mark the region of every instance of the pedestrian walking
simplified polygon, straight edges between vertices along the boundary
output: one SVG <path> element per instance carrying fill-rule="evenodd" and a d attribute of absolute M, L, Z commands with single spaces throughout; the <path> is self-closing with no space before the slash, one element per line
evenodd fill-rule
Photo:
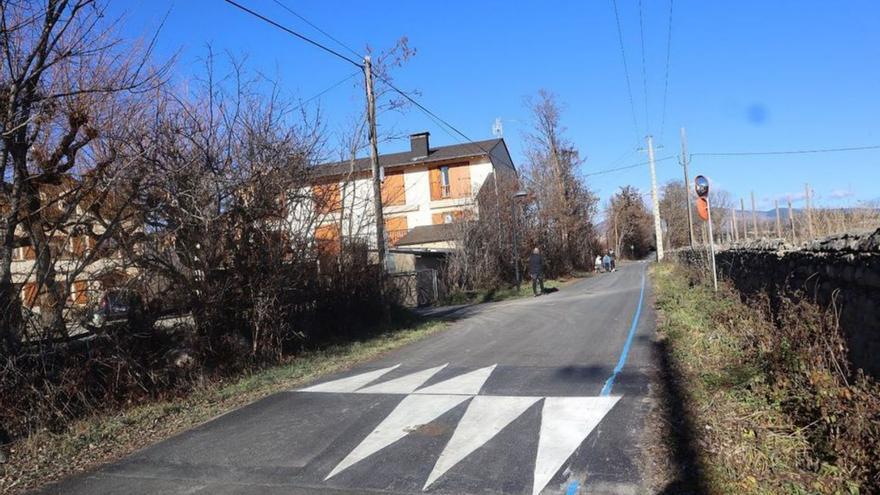
<path fill-rule="evenodd" d="M 543 280 L 543 258 L 538 247 L 535 247 L 529 259 L 529 272 L 531 277 L 534 296 L 536 297 L 544 292 Z"/>
<path fill-rule="evenodd" d="M 615 254 L 614 250 L 610 250 L 609 252 L 610 260 L 610 267 L 612 272 L 616 271 L 616 265 Z"/>
<path fill-rule="evenodd" d="M 594 268 L 597 273 L 601 271 L 602 269 L 602 260 L 601 256 L 597 254 L 594 264 Z"/>
<path fill-rule="evenodd" d="M 602 259 L 603 269 L 606 273 L 611 271 L 611 258 L 610 256 L 607 252 Z"/>

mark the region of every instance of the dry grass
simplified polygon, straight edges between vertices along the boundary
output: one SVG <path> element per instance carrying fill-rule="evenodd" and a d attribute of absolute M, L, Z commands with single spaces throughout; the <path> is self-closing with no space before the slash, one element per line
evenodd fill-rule
<path fill-rule="evenodd" d="M 44 430 L 12 445 L 10 463 L 0 466 L 0 494 L 20 493 L 60 478 L 110 461 L 205 422 L 219 415 L 280 391 L 289 389 L 325 374 L 335 372 L 374 358 L 386 352 L 416 341 L 443 329 L 446 325 L 440 322 L 427 322 L 408 329 L 391 332 L 360 342 L 353 342 L 303 354 L 289 360 L 284 364 L 253 373 L 238 379 L 221 382 L 201 383 L 188 397 L 138 406 L 114 414 L 98 415 L 74 422 L 62 433 L 54 433 Z"/>
<path fill-rule="evenodd" d="M 683 268 L 670 264 L 655 266 L 653 274 L 660 317 L 658 331 L 670 365 L 683 391 L 682 408 L 687 414 L 692 436 L 690 445 L 703 471 L 704 491 L 711 493 L 742 494 L 869 493 L 873 486 L 870 459 L 865 462 L 823 449 L 822 442 L 830 443 L 859 452 L 873 445 L 869 428 L 861 436 L 823 429 L 823 425 L 856 419 L 855 409 L 827 401 L 824 395 L 835 388 L 811 389 L 796 386 L 800 377 L 815 373 L 819 368 L 816 359 L 792 360 L 779 349 L 796 349 L 797 354 L 807 352 L 807 345 L 793 346 L 786 342 L 788 327 L 781 330 L 772 323 L 767 310 L 741 303 L 739 295 L 724 287 L 717 293 L 691 279 Z M 659 440 L 667 445 L 675 439 L 678 419 L 669 417 L 669 407 L 658 412 Z M 831 405 L 837 408 L 816 419 L 794 406 L 808 402 Z M 675 467 L 670 463 L 659 468 L 669 480 Z M 819 317 L 800 313 L 801 322 Z"/>

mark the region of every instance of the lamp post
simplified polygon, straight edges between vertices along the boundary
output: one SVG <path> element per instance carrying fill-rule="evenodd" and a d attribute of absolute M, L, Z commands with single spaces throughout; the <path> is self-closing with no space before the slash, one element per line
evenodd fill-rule
<path fill-rule="evenodd" d="M 515 280 L 517 293 L 519 293 L 521 288 L 521 279 L 518 256 L 518 226 L 517 203 L 518 199 L 527 197 L 527 192 L 520 190 L 513 194 L 512 199 L 512 224 L 513 222 L 512 235 L 513 240 L 512 245 L 513 255 L 512 257 L 515 270 Z"/>

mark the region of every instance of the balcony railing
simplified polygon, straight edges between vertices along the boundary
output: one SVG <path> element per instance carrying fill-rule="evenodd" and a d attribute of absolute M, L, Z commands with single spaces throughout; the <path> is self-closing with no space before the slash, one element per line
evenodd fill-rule
<path fill-rule="evenodd" d="M 463 198 L 472 196 L 472 186 L 470 177 L 465 177 L 454 179 L 450 184 L 444 184 L 434 181 L 431 186 L 431 199 L 434 200 Z"/>

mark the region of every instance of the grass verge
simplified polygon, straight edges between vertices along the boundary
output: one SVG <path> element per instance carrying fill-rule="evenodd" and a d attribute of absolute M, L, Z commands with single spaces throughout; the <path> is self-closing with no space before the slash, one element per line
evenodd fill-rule
<path fill-rule="evenodd" d="M 649 435 L 659 452 L 653 456 L 669 459 L 654 469 L 653 477 L 661 493 L 790 494 L 857 494 L 865 481 L 846 468 L 844 463 L 820 454 L 816 440 L 822 424 L 806 424 L 792 411 L 791 404 L 797 400 L 819 400 L 791 385 L 803 371 L 795 366 L 781 374 L 769 364 L 779 349 L 763 346 L 766 341 L 784 340 L 764 311 L 741 302 L 738 294 L 723 286 L 717 294 L 690 279 L 684 268 L 671 264 L 654 265 L 653 275 L 658 313 L 658 329 L 662 368 L 658 397 L 661 406 L 649 423 Z"/>
<path fill-rule="evenodd" d="M 369 339 L 306 352 L 290 359 L 284 364 L 258 371 L 233 380 L 200 384 L 186 397 L 138 406 L 110 415 L 98 415 L 75 422 L 63 433 L 40 431 L 12 445 L 9 462 L 0 466 L 0 493 L 19 493 L 115 459 L 203 423 L 221 414 L 326 374 L 347 368 L 426 337 L 447 327 L 443 322 L 430 321 L 417 324 L 409 328 L 385 333 Z"/>
<path fill-rule="evenodd" d="M 527 297 L 533 297 L 531 285 L 531 281 L 526 279 L 522 283 L 520 291 L 517 291 L 515 287 L 507 287 L 460 292 L 454 293 L 448 296 L 442 303 L 445 305 L 474 304 L 479 303 L 496 302 Z M 581 278 L 584 278 L 591 275 L 584 273 L 579 273 L 571 276 L 554 279 L 549 279 L 544 281 L 544 288 L 545 292 L 554 292 L 560 288 Z"/>

